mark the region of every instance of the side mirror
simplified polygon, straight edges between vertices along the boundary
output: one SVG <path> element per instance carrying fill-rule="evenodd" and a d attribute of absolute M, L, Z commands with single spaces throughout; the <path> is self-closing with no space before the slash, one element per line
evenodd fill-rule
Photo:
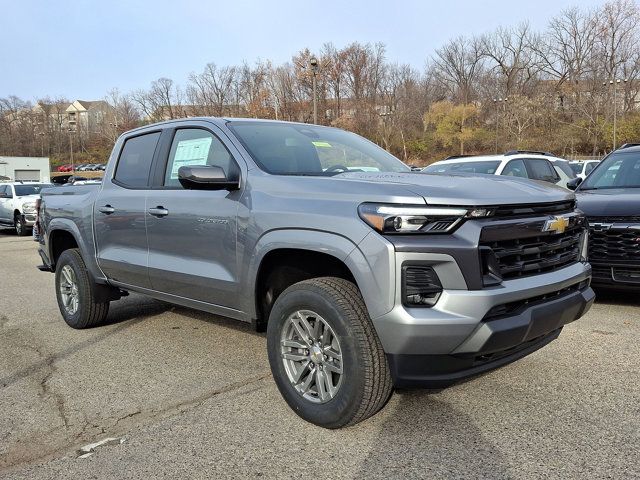
<path fill-rule="evenodd" d="M 239 179 L 234 180 L 227 177 L 223 169 L 218 166 L 181 166 L 178 171 L 178 180 L 185 189 L 208 190 L 235 190 L 239 188 Z"/>
<path fill-rule="evenodd" d="M 577 177 L 567 182 L 567 188 L 570 190 L 574 190 L 574 192 L 581 183 L 582 183 L 583 179 L 579 177 Z"/>

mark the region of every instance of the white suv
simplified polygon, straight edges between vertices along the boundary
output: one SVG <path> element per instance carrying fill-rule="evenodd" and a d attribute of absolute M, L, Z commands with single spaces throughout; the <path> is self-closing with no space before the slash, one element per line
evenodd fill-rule
<path fill-rule="evenodd" d="M 0 226 L 9 226 L 15 228 L 16 232 L 19 236 L 27 235 L 35 223 L 36 217 L 36 201 L 40 196 L 40 191 L 44 188 L 54 187 L 52 184 L 38 183 L 29 183 L 16 182 L 12 183 L 0 183 Z"/>
<path fill-rule="evenodd" d="M 426 167 L 422 171 L 426 173 L 448 174 L 453 173 L 471 173 L 513 176 L 549 182 L 567 188 L 567 183 L 576 177 L 571 168 L 568 161 L 557 157 L 550 153 L 534 151 L 515 150 L 497 155 L 469 156 L 457 156 L 449 157 L 445 160 L 436 162 Z"/>
<path fill-rule="evenodd" d="M 577 177 L 581 178 L 584 180 L 589 173 L 596 167 L 600 160 L 590 160 L 588 161 L 573 161 L 569 163 L 571 168 Z"/>

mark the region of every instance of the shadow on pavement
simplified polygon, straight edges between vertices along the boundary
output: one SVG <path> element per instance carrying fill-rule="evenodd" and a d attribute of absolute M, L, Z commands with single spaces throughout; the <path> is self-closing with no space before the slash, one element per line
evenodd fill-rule
<path fill-rule="evenodd" d="M 363 462 L 355 478 L 513 478 L 508 469 L 506 459 L 495 445 L 483 435 L 470 416 L 435 398 L 434 391 L 426 390 L 396 391 L 396 395 L 400 400 L 395 407 L 395 411 L 385 422 L 375 444 Z"/>

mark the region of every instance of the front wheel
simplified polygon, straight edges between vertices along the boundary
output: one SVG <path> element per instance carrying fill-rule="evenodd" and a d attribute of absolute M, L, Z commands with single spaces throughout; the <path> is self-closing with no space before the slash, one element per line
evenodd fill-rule
<path fill-rule="evenodd" d="M 70 249 L 64 251 L 60 256 L 56 265 L 55 281 L 57 302 L 62 315 L 66 323 L 73 328 L 78 329 L 90 328 L 99 325 L 106 319 L 109 308 L 109 302 L 100 302 L 96 300 L 95 285 L 88 275 L 87 269 L 78 249 Z"/>
<path fill-rule="evenodd" d="M 323 277 L 299 282 L 285 290 L 277 299 L 271 312 L 267 328 L 267 342 L 270 365 L 276 383 L 282 395 L 294 412 L 307 421 L 326 428 L 338 428 L 355 424 L 377 413 L 387 402 L 392 392 L 392 379 L 383 349 L 371 322 L 359 290 L 353 283 L 343 279 L 331 277 Z"/>
<path fill-rule="evenodd" d="M 28 232 L 27 231 L 27 227 L 25 223 L 24 219 L 22 215 L 15 215 L 14 220 L 14 227 L 17 235 L 20 236 L 26 236 Z"/>

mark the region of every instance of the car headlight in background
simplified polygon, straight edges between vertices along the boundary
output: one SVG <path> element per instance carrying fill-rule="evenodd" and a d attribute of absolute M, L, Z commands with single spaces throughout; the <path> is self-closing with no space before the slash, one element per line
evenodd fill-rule
<path fill-rule="evenodd" d="M 449 233 L 461 222 L 466 218 L 477 218 L 490 216 L 493 212 L 490 208 L 476 208 L 470 209 L 462 207 L 397 205 L 366 203 L 359 205 L 358 212 L 360 217 L 368 224 L 380 233 L 412 234 L 419 233 Z"/>
<path fill-rule="evenodd" d="M 22 205 L 23 211 L 23 213 L 32 214 L 36 213 L 36 207 L 35 203 L 26 203 Z"/>

